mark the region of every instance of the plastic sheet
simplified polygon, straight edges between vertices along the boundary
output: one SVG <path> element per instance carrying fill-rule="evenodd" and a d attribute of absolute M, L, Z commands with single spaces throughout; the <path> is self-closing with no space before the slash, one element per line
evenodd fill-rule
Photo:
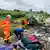
<path fill-rule="evenodd" d="M 12 46 L 0 45 L 0 50 L 12 50 L 13 48 L 13 46 Z"/>
<path fill-rule="evenodd" d="M 2 45 L 0 45 L 0 50 L 5 50 L 6 46 Z"/>

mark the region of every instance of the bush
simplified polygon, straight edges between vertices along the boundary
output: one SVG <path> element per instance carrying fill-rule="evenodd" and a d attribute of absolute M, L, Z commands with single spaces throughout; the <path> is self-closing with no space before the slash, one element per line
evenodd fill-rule
<path fill-rule="evenodd" d="M 12 15 L 12 19 L 24 17 L 26 15 L 22 14 L 18 14 L 16 15 Z"/>

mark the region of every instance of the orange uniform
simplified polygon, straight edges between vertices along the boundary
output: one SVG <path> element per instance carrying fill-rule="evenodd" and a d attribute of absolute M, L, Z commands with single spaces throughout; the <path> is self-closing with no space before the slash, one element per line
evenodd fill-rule
<path fill-rule="evenodd" d="M 2 22 L 2 26 L 4 34 L 4 40 L 10 40 L 10 29 L 11 25 L 10 24 L 10 20 L 5 20 Z"/>
<path fill-rule="evenodd" d="M 26 20 L 24 20 L 24 24 L 27 25 L 28 23 L 28 21 Z"/>

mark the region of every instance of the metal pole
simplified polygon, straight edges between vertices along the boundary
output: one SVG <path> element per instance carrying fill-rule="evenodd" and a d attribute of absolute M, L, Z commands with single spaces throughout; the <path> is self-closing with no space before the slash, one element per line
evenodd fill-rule
<path fill-rule="evenodd" d="M 32 9 L 30 9 L 29 18 L 33 17 L 32 16 Z"/>

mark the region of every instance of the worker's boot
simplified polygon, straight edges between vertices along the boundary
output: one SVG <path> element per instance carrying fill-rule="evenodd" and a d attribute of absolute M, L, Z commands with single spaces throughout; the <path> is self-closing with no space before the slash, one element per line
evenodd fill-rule
<path fill-rule="evenodd" d="M 7 44 L 7 40 L 4 40 L 4 45 L 6 45 Z"/>
<path fill-rule="evenodd" d="M 8 40 L 7 39 L 7 44 L 11 44 L 12 43 Z"/>
<path fill-rule="evenodd" d="M 7 43 L 9 43 L 9 40 L 7 40 Z"/>

